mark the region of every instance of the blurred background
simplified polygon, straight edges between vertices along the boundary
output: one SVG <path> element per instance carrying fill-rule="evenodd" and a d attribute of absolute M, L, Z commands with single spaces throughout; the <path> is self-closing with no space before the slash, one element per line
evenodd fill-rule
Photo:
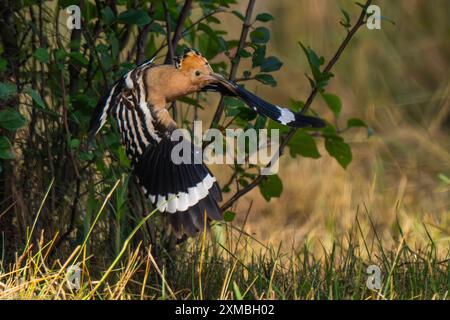
<path fill-rule="evenodd" d="M 449 95 L 450 61 L 450 6 L 447 0 L 425 1 L 415 0 L 411 1 L 380 1 L 381 15 L 395 21 L 395 25 L 386 20 L 382 21 L 381 30 L 368 30 L 365 26 L 360 30 L 334 69 L 335 78 L 331 80 L 329 91 L 339 95 L 343 102 L 342 127 L 347 118 L 360 117 L 375 131 L 369 139 L 366 130 L 354 131 L 345 135 L 353 150 L 353 160 L 346 171 L 320 147 L 321 160 L 283 157 L 279 174 L 283 181 L 283 193 L 279 199 L 271 199 L 268 204 L 256 189 L 239 201 L 237 208 L 239 218 L 242 223 L 251 204 L 251 208 L 246 227 L 257 239 L 288 244 L 306 242 L 313 246 L 330 245 L 335 237 L 345 235 L 354 224 L 357 214 L 361 217 L 369 214 L 386 243 L 390 243 L 398 237 L 397 222 L 401 223 L 404 233 L 415 242 L 428 241 L 427 231 L 447 247 L 450 239 L 450 110 Z M 254 90 L 270 101 L 287 106 L 290 98 L 305 101 L 310 91 L 309 83 L 305 76 L 309 66 L 297 41 L 308 45 L 329 60 L 336 50 L 345 35 L 345 31 L 339 24 L 342 8 L 347 10 L 355 20 L 360 8 L 351 1 L 324 0 L 320 1 L 297 0 L 263 1 L 258 0 L 254 11 L 268 11 L 276 18 L 268 26 L 272 32 L 267 51 L 280 57 L 285 64 L 275 75 L 279 85 L 275 88 L 254 84 Z M 320 98 L 313 103 L 314 110 L 331 121 L 332 114 Z M 230 22 L 236 29 L 229 34 L 239 34 L 239 26 Z M 243 11 L 246 5 L 242 0 Z"/>

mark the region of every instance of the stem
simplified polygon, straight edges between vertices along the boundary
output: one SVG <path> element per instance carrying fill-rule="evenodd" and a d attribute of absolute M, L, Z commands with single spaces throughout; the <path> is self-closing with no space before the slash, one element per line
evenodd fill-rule
<path fill-rule="evenodd" d="M 192 0 L 186 0 L 180 13 L 174 33 L 172 40 L 172 48 L 176 48 L 177 45 L 182 36 L 182 32 L 184 24 L 192 5 Z"/>

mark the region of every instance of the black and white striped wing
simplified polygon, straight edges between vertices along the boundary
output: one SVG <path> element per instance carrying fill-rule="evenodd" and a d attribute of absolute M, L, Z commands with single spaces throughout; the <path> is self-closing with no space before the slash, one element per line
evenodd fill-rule
<path fill-rule="evenodd" d="M 175 232 L 179 237 L 185 234 L 191 236 L 202 230 L 204 226 L 204 214 L 206 213 L 209 220 L 222 220 L 222 214 L 217 202 L 221 200 L 221 192 L 214 177 L 203 163 L 197 164 L 195 162 L 175 164 L 171 158 L 173 148 L 178 143 L 170 139 L 171 129 L 164 127 L 153 110 L 152 106 L 147 104 L 143 76 L 151 65 L 133 69 L 113 86 L 108 94 L 99 103 L 91 121 L 90 136 L 95 135 L 105 123 L 108 113 L 116 119 L 122 142 L 131 161 L 135 175 L 145 194 L 160 211 L 169 213 L 169 219 Z M 195 149 L 192 145 L 191 151 L 192 159 L 195 155 Z"/>
<path fill-rule="evenodd" d="M 190 145 L 191 159 L 194 159 L 196 150 L 190 142 L 177 142 L 165 137 L 156 145 L 147 149 L 136 166 L 134 172 L 147 197 L 162 212 L 169 212 L 168 217 L 178 237 L 184 233 L 191 236 L 204 229 L 204 214 L 206 213 L 209 220 L 222 220 L 221 211 L 217 203 L 222 200 L 220 189 L 214 177 L 203 162 L 197 164 L 193 161 L 176 164 L 172 159 L 172 150 L 179 143 L 185 143 Z"/>
<path fill-rule="evenodd" d="M 89 140 L 91 140 L 99 131 L 105 125 L 108 115 L 117 115 L 116 111 L 120 103 L 123 103 L 123 97 L 126 96 L 130 99 L 133 95 L 135 99 L 134 101 L 135 105 L 137 100 L 142 112 L 146 106 L 145 104 L 145 90 L 143 80 L 138 78 L 147 70 L 153 67 L 152 61 L 147 61 L 129 72 L 115 83 L 112 87 L 99 101 L 91 118 L 89 132 Z M 140 104 L 142 100 L 142 107 Z"/>

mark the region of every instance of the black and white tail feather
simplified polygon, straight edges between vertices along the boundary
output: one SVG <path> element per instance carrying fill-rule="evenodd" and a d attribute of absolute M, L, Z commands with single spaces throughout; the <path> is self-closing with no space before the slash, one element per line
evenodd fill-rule
<path fill-rule="evenodd" d="M 222 213 L 217 203 L 222 199 L 220 189 L 214 177 L 203 163 L 198 164 L 194 162 L 175 164 L 171 158 L 172 149 L 178 142 L 172 141 L 170 137 L 173 129 L 165 128 L 158 120 L 151 106 L 147 104 L 146 94 L 143 77 L 146 71 L 155 66 L 149 61 L 135 68 L 114 84 L 107 94 L 99 101 L 91 120 L 89 134 L 90 140 L 97 134 L 105 123 L 108 115 L 112 116 L 116 119 L 122 140 L 132 164 L 135 177 L 146 195 L 159 211 L 168 213 L 168 218 L 177 237 L 193 236 L 204 229 L 205 212 L 208 220 L 222 220 Z M 190 150 L 195 153 L 195 147 L 191 146 Z"/>
<path fill-rule="evenodd" d="M 286 125 L 291 127 L 302 128 L 308 127 L 313 128 L 320 128 L 326 125 L 322 119 L 293 112 L 289 109 L 274 105 L 262 99 L 233 82 L 227 82 L 226 86 L 223 83 L 211 84 L 203 88 L 203 91 L 208 91 L 219 92 L 224 95 L 238 97 L 244 101 L 247 105 L 255 111 L 283 125 Z"/>

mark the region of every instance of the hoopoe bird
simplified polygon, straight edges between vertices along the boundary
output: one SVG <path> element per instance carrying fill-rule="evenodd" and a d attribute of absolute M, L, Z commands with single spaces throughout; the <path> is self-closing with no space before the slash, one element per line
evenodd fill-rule
<path fill-rule="evenodd" d="M 325 123 L 320 119 L 300 114 L 267 102 L 213 71 L 207 60 L 195 50 L 187 49 L 183 56 L 174 59 L 175 65 L 156 65 L 151 61 L 141 64 L 117 81 L 98 103 L 91 120 L 89 134 L 91 140 L 107 122 L 107 116 L 111 115 L 117 122 L 119 132 L 132 166 L 134 174 L 145 195 L 159 211 L 167 213 L 172 229 L 178 238 L 195 235 L 204 228 L 204 214 L 207 213 L 207 220 L 222 220 L 222 214 L 218 204 L 222 199 L 221 191 L 216 180 L 204 163 L 188 163 L 174 164 L 171 160 L 171 151 L 177 142 L 171 140 L 171 134 L 178 127 L 166 108 L 169 104 L 179 98 L 192 93 L 202 91 L 211 91 L 240 98 L 253 110 L 282 124 L 294 127 L 322 127 Z"/>

